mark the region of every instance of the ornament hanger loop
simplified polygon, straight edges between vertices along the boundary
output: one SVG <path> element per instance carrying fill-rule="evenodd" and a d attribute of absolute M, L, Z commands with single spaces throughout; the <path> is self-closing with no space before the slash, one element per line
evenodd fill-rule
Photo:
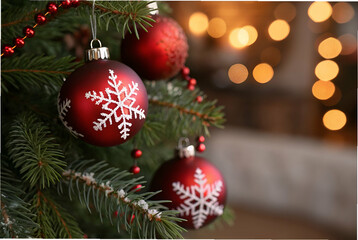
<path fill-rule="evenodd" d="M 190 144 L 190 143 L 189 139 L 185 137 L 181 137 L 178 142 L 178 148 L 181 149 L 182 149 L 189 146 Z M 183 141 L 185 141 L 185 146 L 183 145 Z"/>
<path fill-rule="evenodd" d="M 93 40 L 92 41 L 97 39 L 98 40 L 96 37 L 97 31 L 97 25 L 95 11 L 94 12 L 95 8 L 95 0 L 93 0 L 92 9 L 92 14 L 90 14 L 90 20 L 92 35 Z M 90 43 L 92 44 L 92 42 Z M 92 49 L 92 45 L 91 46 Z"/>
<path fill-rule="evenodd" d="M 93 42 L 97 41 L 99 43 L 99 47 L 102 47 L 102 44 L 100 40 L 96 38 L 94 39 L 92 39 L 90 43 L 91 50 L 93 47 Z"/>

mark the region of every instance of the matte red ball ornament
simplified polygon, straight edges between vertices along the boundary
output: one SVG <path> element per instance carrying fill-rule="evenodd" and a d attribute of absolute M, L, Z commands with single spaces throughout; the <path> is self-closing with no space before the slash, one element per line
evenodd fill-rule
<path fill-rule="evenodd" d="M 37 24 L 42 25 L 46 23 L 46 17 L 43 15 L 45 14 L 39 13 L 35 15 L 34 19 Z"/>
<path fill-rule="evenodd" d="M 25 44 L 25 42 L 23 38 L 21 37 L 17 37 L 16 39 L 15 37 L 14 44 L 17 46 L 15 47 L 22 48 Z"/>
<path fill-rule="evenodd" d="M 121 47 L 122 61 L 133 69 L 143 78 L 153 80 L 166 79 L 172 77 L 179 72 L 184 65 L 187 56 L 188 46 L 187 39 L 181 27 L 173 19 L 158 15 L 151 16 L 156 22 L 151 24 L 154 26 L 149 28 L 147 32 L 137 26 L 140 38 L 139 41 L 135 35 L 127 33 Z"/>
<path fill-rule="evenodd" d="M 195 156 L 194 146 L 183 147 L 179 142 L 178 152 L 178 156 L 170 161 L 166 162 L 158 169 L 153 178 L 150 191 L 163 190 L 154 198 L 157 200 L 170 200 L 173 202 L 164 204 L 170 209 L 179 211 L 179 217 L 186 219 L 188 221 L 179 223 L 182 227 L 192 229 L 197 229 L 202 227 L 213 221 L 214 219 L 223 214 L 226 198 L 226 186 L 222 175 L 216 167 L 203 158 Z"/>
<path fill-rule="evenodd" d="M 11 46 L 7 45 L 4 45 L 2 49 L 2 52 L 6 58 L 7 57 L 12 56 L 14 54 L 14 50 Z"/>
<path fill-rule="evenodd" d="M 58 10 L 58 8 L 56 4 L 57 3 L 51 2 L 49 3 L 48 3 L 46 8 L 48 12 L 50 12 L 52 14 L 56 14 Z"/>
<path fill-rule="evenodd" d="M 103 47 L 87 49 L 87 62 L 81 67 L 77 69 L 67 78 L 62 87 L 59 95 L 58 104 L 58 109 L 60 118 L 67 129 L 75 136 L 91 144 L 99 146 L 111 146 L 118 145 L 127 141 L 139 131 L 144 123 L 147 114 L 148 102 L 147 93 L 144 84 L 136 73 L 129 67 L 117 61 L 108 60 L 109 56 L 108 48 Z"/>
<path fill-rule="evenodd" d="M 33 27 L 29 26 L 27 26 L 23 29 L 23 33 L 24 33 L 26 37 L 31 38 L 35 35 L 35 31 L 34 31 Z"/>

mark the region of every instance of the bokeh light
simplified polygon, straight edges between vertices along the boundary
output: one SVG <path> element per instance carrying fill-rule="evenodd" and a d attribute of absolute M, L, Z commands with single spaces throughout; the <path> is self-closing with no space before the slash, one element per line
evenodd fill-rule
<path fill-rule="evenodd" d="M 192 33 L 196 35 L 201 35 L 205 33 L 208 27 L 208 18 L 204 13 L 200 12 L 196 12 L 192 14 L 189 19 L 189 28 Z"/>
<path fill-rule="evenodd" d="M 331 37 L 324 39 L 320 44 L 319 43 L 318 50 L 319 54 L 324 58 L 329 59 L 337 57 L 341 52 L 342 50 L 342 46 L 339 40 L 335 38 Z"/>
<path fill-rule="evenodd" d="M 274 72 L 273 68 L 268 64 L 266 63 L 260 63 L 254 68 L 253 72 L 253 76 L 256 81 L 260 83 L 266 83 L 270 81 L 273 78 Z"/>
<path fill-rule="evenodd" d="M 338 23 L 345 23 L 349 21 L 353 18 L 355 13 L 353 8 L 349 3 L 339 2 L 334 5 L 333 8 L 332 18 Z"/>
<path fill-rule="evenodd" d="M 272 66 L 276 66 L 280 63 L 281 59 L 281 53 L 279 49 L 275 47 L 268 47 L 261 52 L 260 56 L 260 60 L 269 64 Z"/>
<path fill-rule="evenodd" d="M 258 36 L 258 32 L 257 32 L 256 28 L 250 25 L 249 25 L 242 27 L 242 30 L 246 31 L 248 35 L 248 40 L 246 44 L 247 46 L 251 45 L 256 41 Z M 240 31 L 239 34 L 241 31 L 240 29 Z M 245 34 L 244 32 L 243 34 Z"/>
<path fill-rule="evenodd" d="M 249 39 L 249 37 L 247 31 L 243 30 L 240 28 L 235 28 L 230 32 L 229 39 L 229 43 L 235 48 L 241 48 L 245 47 Z"/>
<path fill-rule="evenodd" d="M 323 123 L 326 128 L 333 131 L 339 130 L 344 127 L 347 121 L 347 119 L 345 113 L 341 111 L 336 109 L 333 109 L 326 112 L 323 117 Z"/>
<path fill-rule="evenodd" d="M 311 19 L 312 21 L 317 22 L 321 22 L 325 21 L 331 16 L 332 12 L 332 8 L 329 2 L 321 1 L 319 2 L 313 2 L 310 6 L 308 10 L 308 15 Z"/>
<path fill-rule="evenodd" d="M 275 20 L 275 21 L 271 23 L 268 29 L 269 34 L 272 39 L 276 41 L 280 41 L 284 39 L 288 36 L 290 31 L 290 27 L 288 23 L 284 20 L 278 19 L 280 20 Z"/>
<path fill-rule="evenodd" d="M 226 24 L 224 20 L 220 18 L 217 17 L 212 19 L 209 22 L 208 28 L 207 30 L 209 35 L 214 38 L 219 38 L 223 36 L 226 32 Z"/>
<path fill-rule="evenodd" d="M 275 8 L 274 13 L 274 15 L 276 19 L 282 19 L 287 21 L 288 22 L 292 21 L 296 16 L 296 8 L 294 4 L 292 3 L 281 3 Z"/>
<path fill-rule="evenodd" d="M 312 93 L 314 96 L 315 97 L 320 100 L 326 100 L 333 96 L 333 95 L 335 91 L 335 85 L 330 81 L 322 81 L 320 80 L 315 82 L 312 88 Z"/>
<path fill-rule="evenodd" d="M 248 75 L 248 71 L 245 65 L 241 64 L 234 64 L 229 68 L 228 75 L 230 80 L 234 83 L 239 84 L 243 82 L 247 79 Z"/>
<path fill-rule="evenodd" d="M 342 55 L 349 55 L 355 52 L 357 48 L 357 40 L 355 36 L 351 34 L 345 34 L 341 36 L 337 39 L 341 42 L 342 46 L 341 56 Z"/>
<path fill-rule="evenodd" d="M 315 75 L 316 75 L 318 79 L 325 81 L 329 81 L 333 79 L 338 75 L 339 69 L 338 64 L 331 60 L 324 60 L 317 64 L 317 65 L 315 69 Z"/>

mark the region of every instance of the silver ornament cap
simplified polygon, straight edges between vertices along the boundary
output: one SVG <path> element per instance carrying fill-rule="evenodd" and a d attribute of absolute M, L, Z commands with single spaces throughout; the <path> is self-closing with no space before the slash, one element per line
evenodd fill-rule
<path fill-rule="evenodd" d="M 95 60 L 102 60 L 109 59 L 110 57 L 109 51 L 107 47 L 102 47 L 102 45 L 99 39 L 92 39 L 90 43 L 91 48 L 86 50 L 85 57 L 85 61 L 87 62 Z M 99 47 L 97 48 L 93 48 L 93 42 L 96 41 L 99 43 Z"/>
<path fill-rule="evenodd" d="M 176 150 L 179 157 L 180 158 L 190 158 L 195 156 L 195 147 L 193 145 L 189 145 L 189 139 L 187 138 L 180 138 L 178 144 L 178 146 Z M 183 145 L 183 141 L 185 141 L 185 145 Z"/>

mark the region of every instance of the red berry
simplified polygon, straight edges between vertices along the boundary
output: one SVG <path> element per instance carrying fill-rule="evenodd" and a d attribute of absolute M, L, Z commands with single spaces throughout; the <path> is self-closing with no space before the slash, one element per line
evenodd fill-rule
<path fill-rule="evenodd" d="M 197 96 L 196 99 L 197 102 L 200 103 L 203 101 L 203 97 L 201 96 Z"/>
<path fill-rule="evenodd" d="M 42 25 L 46 23 L 46 17 L 41 13 L 37 13 L 39 14 L 36 14 L 34 18 L 36 23 L 40 25 Z"/>
<path fill-rule="evenodd" d="M 48 3 L 46 8 L 48 12 L 50 12 L 52 14 L 56 14 L 58 10 L 58 8 L 56 4 L 57 3 L 51 2 Z"/>
<path fill-rule="evenodd" d="M 35 34 L 35 33 L 34 29 L 30 26 L 26 26 L 23 30 L 23 33 L 27 36 L 25 37 L 32 38 Z"/>
<path fill-rule="evenodd" d="M 2 49 L 2 54 L 3 52 L 4 56 L 8 57 L 13 55 L 14 53 L 14 49 L 9 45 L 4 45 Z"/>
<path fill-rule="evenodd" d="M 136 192 L 139 192 L 141 189 L 142 185 L 140 184 L 139 184 L 135 186 L 130 190 L 136 190 Z"/>
<path fill-rule="evenodd" d="M 190 84 L 190 82 L 187 87 L 188 90 L 193 91 L 195 88 L 195 86 Z"/>
<path fill-rule="evenodd" d="M 189 84 L 194 86 L 198 83 L 197 82 L 195 78 L 192 78 L 189 80 Z"/>
<path fill-rule="evenodd" d="M 132 157 L 135 158 L 140 158 L 142 155 L 142 151 L 138 149 L 133 149 L 131 153 Z"/>
<path fill-rule="evenodd" d="M 135 165 L 130 168 L 130 172 L 134 174 L 138 174 L 140 172 L 140 168 L 137 166 Z"/>
<path fill-rule="evenodd" d="M 66 0 L 62 1 L 62 7 L 66 9 L 66 8 L 70 8 L 71 6 L 71 0 Z"/>
<path fill-rule="evenodd" d="M 187 78 L 190 72 L 190 69 L 187 67 L 183 67 L 181 70 L 182 77 L 185 79 Z"/>
<path fill-rule="evenodd" d="M 204 144 L 202 143 L 201 143 L 196 147 L 198 148 L 196 148 L 198 152 L 204 152 L 206 148 Z"/>
<path fill-rule="evenodd" d="M 14 41 L 14 45 L 15 43 L 16 47 L 21 48 L 25 45 L 25 42 L 22 37 L 17 37 Z"/>
<path fill-rule="evenodd" d="M 116 211 L 113 213 L 113 217 L 117 217 L 118 215 L 118 211 Z"/>
<path fill-rule="evenodd" d="M 78 0 L 72 0 L 71 3 L 71 7 L 74 7 L 75 8 L 79 6 L 80 5 L 80 1 Z"/>
<path fill-rule="evenodd" d="M 85 235 L 84 233 L 83 238 L 88 239 L 88 235 L 86 233 Z"/>
<path fill-rule="evenodd" d="M 205 141 L 205 137 L 203 136 L 199 136 L 198 138 L 198 142 L 203 143 Z"/>

